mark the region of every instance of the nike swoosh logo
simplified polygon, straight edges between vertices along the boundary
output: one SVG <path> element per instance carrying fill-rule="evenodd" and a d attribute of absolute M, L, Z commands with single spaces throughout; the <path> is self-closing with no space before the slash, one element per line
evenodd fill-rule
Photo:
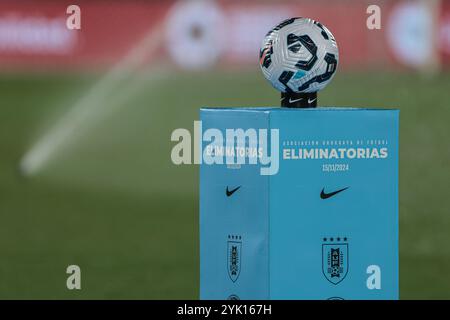
<path fill-rule="evenodd" d="M 323 199 L 327 199 L 339 193 L 348 189 L 350 187 L 345 187 L 345 188 L 329 193 L 325 193 L 324 188 L 322 190 L 320 194 L 320 198 Z"/>
<path fill-rule="evenodd" d="M 229 197 L 235 192 L 239 189 L 240 189 L 241 186 L 236 187 L 235 189 L 229 190 L 227 185 L 226 192 L 227 197 Z"/>
<path fill-rule="evenodd" d="M 308 104 L 310 104 L 317 100 L 317 98 L 310 100 L 309 98 L 308 100 Z"/>
<path fill-rule="evenodd" d="M 294 99 L 289 98 L 289 103 L 294 103 L 302 100 L 304 98 Z"/>

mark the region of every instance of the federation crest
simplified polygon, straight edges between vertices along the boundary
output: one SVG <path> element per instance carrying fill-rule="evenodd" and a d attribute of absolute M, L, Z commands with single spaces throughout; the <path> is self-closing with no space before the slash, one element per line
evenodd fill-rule
<path fill-rule="evenodd" d="M 241 269 L 241 263 L 242 241 L 242 237 L 238 235 L 229 235 L 227 245 L 227 264 L 228 274 L 232 282 L 236 282 L 239 277 Z"/>
<path fill-rule="evenodd" d="M 343 281 L 346 276 L 348 272 L 348 265 L 349 247 L 348 242 L 346 237 L 342 238 L 338 237 L 336 238 L 330 237 L 332 238 L 324 238 L 322 246 L 322 271 L 326 279 L 330 282 L 336 285 Z"/>

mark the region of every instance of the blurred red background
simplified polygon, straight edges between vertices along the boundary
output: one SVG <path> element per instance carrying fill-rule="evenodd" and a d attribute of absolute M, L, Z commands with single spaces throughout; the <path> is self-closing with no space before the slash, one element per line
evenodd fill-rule
<path fill-rule="evenodd" d="M 340 51 L 340 65 L 341 69 L 394 68 L 404 67 L 413 68 L 422 67 L 437 57 L 440 65 L 450 65 L 450 3 L 442 0 L 438 5 L 438 18 L 426 1 L 374 1 L 381 8 L 381 29 L 369 30 L 365 24 L 369 15 L 366 11 L 370 3 L 365 1 L 283 1 L 278 3 L 252 0 L 244 3 L 240 1 L 125 1 L 79 0 L 75 3 L 81 8 L 81 30 L 69 30 L 66 26 L 67 15 L 66 10 L 73 1 L 31 0 L 1 0 L 0 5 L 0 68 L 4 70 L 63 68 L 102 68 L 113 63 L 122 57 L 147 34 L 153 32 L 164 32 L 157 54 L 157 59 L 176 64 L 179 68 L 200 69 L 214 66 L 241 67 L 256 64 L 260 41 L 270 28 L 285 18 L 295 16 L 309 17 L 318 20 L 328 27 L 336 37 Z"/>

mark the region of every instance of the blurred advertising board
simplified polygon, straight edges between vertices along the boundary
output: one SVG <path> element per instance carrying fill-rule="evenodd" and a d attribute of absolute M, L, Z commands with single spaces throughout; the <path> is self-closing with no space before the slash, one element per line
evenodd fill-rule
<path fill-rule="evenodd" d="M 427 6 L 414 1 L 380 1 L 382 26 L 380 30 L 370 30 L 366 27 L 368 2 L 362 1 L 255 1 L 155 1 L 81 0 L 75 1 L 81 10 L 81 30 L 69 30 L 66 25 L 69 14 L 65 11 L 74 1 L 30 0 L 1 0 L 0 5 L 0 69 L 58 68 L 69 69 L 107 67 L 122 57 L 150 32 L 161 32 L 156 58 L 183 69 L 202 69 L 213 67 L 239 68 L 256 66 L 260 43 L 267 31 L 283 19 L 294 16 L 305 16 L 318 20 L 328 27 L 336 37 L 340 51 L 340 68 L 346 69 L 400 66 L 415 67 L 427 61 L 431 51 L 440 49 L 443 63 L 450 63 L 450 4 L 442 2 L 437 30 L 432 25 L 433 19 Z M 437 33 L 438 43 L 430 42 L 429 33 Z M 156 60 L 154 53 L 149 62 Z"/>
<path fill-rule="evenodd" d="M 446 65 L 450 65 L 450 1 L 446 1 L 443 7 L 441 19 L 442 23 L 440 25 L 438 37 L 439 41 L 439 48 L 442 55 L 442 60 Z"/>

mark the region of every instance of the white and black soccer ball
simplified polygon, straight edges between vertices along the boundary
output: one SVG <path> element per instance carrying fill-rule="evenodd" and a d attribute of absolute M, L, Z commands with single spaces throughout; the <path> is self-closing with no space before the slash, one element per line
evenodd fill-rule
<path fill-rule="evenodd" d="M 308 18 L 290 18 L 280 23 L 267 33 L 262 44 L 260 52 L 260 66 L 265 77 L 277 90 L 287 93 L 307 93 L 316 92 L 323 89 L 332 79 L 336 71 L 339 59 L 338 52 L 338 48 L 335 39 L 329 30 L 320 23 Z"/>

